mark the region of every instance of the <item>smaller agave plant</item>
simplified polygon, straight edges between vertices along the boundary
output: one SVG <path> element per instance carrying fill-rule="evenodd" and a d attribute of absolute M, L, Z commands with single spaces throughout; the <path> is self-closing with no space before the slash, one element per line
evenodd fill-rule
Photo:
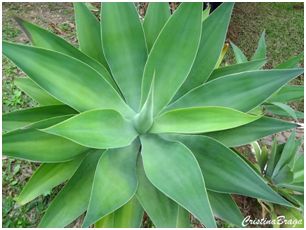
<path fill-rule="evenodd" d="M 284 194 L 288 194 L 288 200 L 291 200 L 293 204 L 304 207 L 302 202 L 304 187 L 304 156 L 300 149 L 302 144 L 302 139 L 296 140 L 295 139 L 296 134 L 293 132 L 286 143 L 282 144 L 278 144 L 275 138 L 270 152 L 265 146 L 261 149 L 257 142 L 252 143 L 253 150 L 257 161 L 256 165 L 260 172 L 264 176 L 273 184 L 279 189 L 284 191 Z"/>
<path fill-rule="evenodd" d="M 238 194 L 292 207 L 291 203 L 281 195 L 238 154 L 230 148 L 253 142 L 263 137 L 283 130 L 295 128 L 296 124 L 264 116 L 253 111 L 290 81 L 303 73 L 303 69 L 297 68 L 261 70 L 266 60 L 260 54 L 254 61 L 218 68 L 234 3 L 224 3 L 210 15 L 202 10 L 202 3 L 182 3 L 171 16 L 168 3 L 150 3 L 143 22 L 133 3 L 102 3 L 99 21 L 84 3 L 74 3 L 79 49 L 52 33 L 21 19 L 16 19 L 31 40 L 32 46 L 3 42 L 3 53 L 29 76 L 17 79 L 16 84 L 39 103 L 39 107 L 3 114 L 3 127 L 7 131 L 3 136 L 3 153 L 8 156 L 42 163 L 17 198 L 17 202 L 22 205 L 60 184 L 68 181 L 46 210 L 39 227 L 65 227 L 85 212 L 83 226 L 87 227 L 93 224 L 97 227 L 139 227 L 145 212 L 156 227 L 190 227 L 190 213 L 206 227 L 217 227 L 215 216 L 240 227 L 243 217 L 230 194 Z"/>
<path fill-rule="evenodd" d="M 303 220 L 304 198 L 304 156 L 301 151 L 302 139 L 296 140 L 296 134 L 293 132 L 286 143 L 279 144 L 275 138 L 272 147 L 269 151 L 266 146 L 261 148 L 257 142 L 252 143 L 252 148 L 255 155 L 256 161 L 255 167 L 260 171 L 263 176 L 267 178 L 270 183 L 273 184 L 284 197 L 291 202 L 294 208 L 283 207 L 267 203 L 263 204 L 271 215 L 276 218 L 277 212 L 281 215 L 285 215 L 286 219 L 290 219 L 292 217 L 297 220 Z M 303 222 L 299 223 L 286 224 L 289 227 L 303 227 Z"/>

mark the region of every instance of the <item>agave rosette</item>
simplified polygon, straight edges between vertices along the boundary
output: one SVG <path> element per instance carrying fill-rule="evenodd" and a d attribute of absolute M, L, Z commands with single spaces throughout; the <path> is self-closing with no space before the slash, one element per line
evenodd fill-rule
<path fill-rule="evenodd" d="M 287 83 L 302 73 L 303 69 L 260 70 L 266 60 L 260 55 L 255 60 L 226 67 L 218 68 L 220 54 L 223 48 L 232 10 L 234 3 L 225 3 L 208 16 L 202 17 L 202 3 L 182 3 L 171 16 L 168 3 L 150 3 L 143 23 L 133 3 L 103 3 L 101 9 L 101 21 L 97 20 L 84 3 L 74 3 L 79 49 L 52 33 L 21 19 L 17 20 L 31 41 L 32 46 L 3 42 L 3 53 L 27 74 L 27 78 L 16 79 L 17 86 L 37 101 L 41 106 L 3 115 L 3 126 L 7 133 L 3 135 L 3 153 L 8 156 L 42 163 L 17 199 L 20 204 L 24 204 L 67 180 L 66 184 L 51 203 L 40 223 L 40 227 L 64 227 L 86 212 L 83 226 L 112 227 L 139 227 L 145 211 L 156 227 L 189 227 L 191 214 L 207 227 L 216 227 L 215 216 L 239 226 L 243 217 L 230 194 L 238 194 L 288 206 L 292 205 L 271 188 L 263 178 L 242 158 L 229 148 L 252 142 L 267 135 L 296 127 L 293 123 L 266 117 L 253 111 Z"/>

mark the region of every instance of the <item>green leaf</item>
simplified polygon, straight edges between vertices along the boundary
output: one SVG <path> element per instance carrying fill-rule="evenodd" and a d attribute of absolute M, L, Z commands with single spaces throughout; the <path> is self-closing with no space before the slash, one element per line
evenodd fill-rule
<path fill-rule="evenodd" d="M 91 11 L 99 11 L 99 9 L 91 3 L 87 2 L 84 3 L 87 8 Z"/>
<path fill-rule="evenodd" d="M 249 111 L 248 113 L 254 115 L 263 115 L 264 113 L 262 106 L 260 106 L 262 105 L 258 106 Z"/>
<path fill-rule="evenodd" d="M 101 40 L 100 23 L 97 19 L 95 15 L 91 13 L 90 9 L 86 5 L 86 3 L 77 2 L 79 3 L 73 3 L 74 6 L 75 18 L 77 37 L 79 45 L 80 50 L 84 53 L 90 57 L 95 59 L 99 61 L 103 66 L 108 67 L 106 60 L 103 53 Z"/>
<path fill-rule="evenodd" d="M 272 179 L 278 174 L 280 170 L 288 164 L 289 164 L 291 160 L 293 160 L 300 144 L 298 141 L 295 141 L 296 134 L 294 130 L 290 136 L 286 143 L 284 147 L 281 155 L 275 166 L 272 176 Z"/>
<path fill-rule="evenodd" d="M 235 74 L 247 71 L 257 70 L 261 68 L 266 62 L 265 58 L 261 60 L 258 60 L 247 62 L 244 63 L 231 65 L 215 69 L 212 73 L 209 78 L 209 81 L 225 76 L 232 74 Z"/>
<path fill-rule="evenodd" d="M 182 3 L 169 19 L 159 35 L 151 50 L 145 67 L 142 85 L 141 106 L 145 103 L 152 81 L 153 75 L 155 75 L 155 89 L 153 93 L 154 97 L 154 114 L 156 114 L 167 105 L 185 80 L 189 72 L 195 58 L 200 40 L 201 30 L 201 23 L 202 3 Z M 186 41 L 188 41 L 188 45 L 186 45 Z"/>
<path fill-rule="evenodd" d="M 95 228 L 138 228 L 141 226 L 142 222 L 143 215 L 144 213 L 142 208 L 136 197 L 133 197 L 130 201 L 114 212 L 106 216 L 95 223 Z"/>
<path fill-rule="evenodd" d="M 290 117 L 290 116 L 287 112 L 280 108 L 276 106 L 272 105 L 264 105 L 265 112 L 271 114 L 276 115 L 282 117 Z M 298 119 L 303 119 L 304 117 L 304 113 L 299 111 L 294 111 L 295 115 Z"/>
<path fill-rule="evenodd" d="M 243 216 L 242 215 L 238 207 L 233 199 L 230 194 L 219 193 L 211 191 L 208 191 L 208 195 L 214 215 L 219 218 L 235 225 L 238 227 L 242 227 Z"/>
<path fill-rule="evenodd" d="M 265 181 L 237 154 L 220 143 L 209 137 L 192 135 L 172 135 L 174 140 L 180 141 L 190 149 L 198 161 L 202 171 L 207 189 L 214 191 L 223 193 L 238 194 L 261 199 L 278 204 L 290 206 L 290 203 L 288 202 L 269 187 Z"/>
<path fill-rule="evenodd" d="M 228 129 L 244 125 L 253 121 L 260 118 L 259 116 L 250 115 L 239 111 L 228 108 L 222 107 L 195 107 L 191 108 L 181 109 L 172 110 L 162 114 L 156 118 L 152 128 L 150 130 L 151 133 L 166 133 L 170 132 L 179 133 L 200 133 L 209 132 Z"/>
<path fill-rule="evenodd" d="M 110 149 L 105 152 L 99 160 L 94 178 L 93 186 L 86 216 L 83 223 L 83 227 L 87 227 L 113 212 L 128 202 L 133 197 L 136 192 L 138 183 L 136 173 L 136 166 L 139 149 L 139 143 L 135 143 L 127 147 L 119 149 Z"/>
<path fill-rule="evenodd" d="M 214 69 L 215 69 L 219 68 L 227 52 L 229 45 L 228 43 L 225 43 L 220 55 Z"/>
<path fill-rule="evenodd" d="M 73 160 L 68 162 L 60 163 L 42 164 L 34 173 L 25 186 L 20 194 L 17 198 L 16 201 L 19 205 L 23 205 L 29 202 L 39 196 L 51 190 L 56 186 L 71 178 L 71 177 L 75 172 L 78 168 L 86 155 L 86 154 L 79 156 Z"/>
<path fill-rule="evenodd" d="M 256 140 L 255 142 L 251 143 L 251 150 L 254 155 L 256 160 L 256 164 L 253 166 L 255 167 L 261 172 L 265 171 L 264 170 L 265 164 L 266 162 L 264 160 L 263 153 L 263 149 L 260 148 L 260 146 Z"/>
<path fill-rule="evenodd" d="M 25 109 L 8 113 L 2 115 L 2 123 L 3 129 L 7 131 L 11 131 L 22 128 L 38 121 L 54 117 L 67 115 L 71 115 L 76 114 L 76 111 L 69 107 L 65 105 L 54 105 L 50 106 L 46 106 L 26 109 Z"/>
<path fill-rule="evenodd" d="M 179 205 L 177 205 L 176 220 L 176 228 L 190 228 L 191 225 L 190 220 L 190 215 L 188 211 Z"/>
<path fill-rule="evenodd" d="M 122 117 L 121 114 L 113 110 L 90 110 L 92 111 L 87 111 L 73 117 L 65 121 L 43 130 L 41 131 L 55 135 L 60 136 L 73 141 L 87 147 L 94 148 L 102 149 L 123 147 L 131 144 L 132 142 L 138 135 L 133 126 L 132 122 Z"/>
<path fill-rule="evenodd" d="M 68 161 L 73 159 L 79 155 L 85 153 L 88 149 L 69 140 L 42 132 L 36 129 L 45 128 L 63 121 L 71 117 L 69 114 L 68 116 L 64 116 L 52 118 L 35 123 L 23 129 L 17 130 L 7 133 L 2 136 L 2 146 L 3 154 L 15 158 L 48 163 L 61 162 Z"/>
<path fill-rule="evenodd" d="M 296 202 L 300 207 L 304 208 L 304 194 L 289 194 L 291 195 L 287 195 Z"/>
<path fill-rule="evenodd" d="M 287 228 L 291 228 L 289 229 L 295 228 L 299 228 L 303 229 L 304 227 L 304 217 L 303 212 L 297 209 L 293 208 L 282 207 L 278 207 L 278 211 L 283 215 L 285 216 L 285 220 L 290 220 L 285 223 L 284 223 L 282 227 Z M 282 210 L 279 210 L 280 209 Z"/>
<path fill-rule="evenodd" d="M 271 178 L 274 169 L 279 159 L 284 147 L 284 144 L 278 145 L 276 138 L 273 141 L 273 142 L 270 154 L 268 160 L 267 164 L 266 173 L 265 175 L 270 178 Z"/>
<path fill-rule="evenodd" d="M 141 85 L 143 72 L 147 57 L 147 51 L 143 29 L 136 9 L 133 3 L 102 3 L 101 18 L 102 41 L 104 53 L 110 68 L 113 76 L 122 92 L 128 104 L 135 110 L 137 110 L 139 106 L 141 91 Z"/>
<path fill-rule="evenodd" d="M 153 135 L 140 136 L 142 146 L 142 150 L 141 152 L 143 160 L 144 170 L 146 175 L 152 184 L 166 195 L 175 201 L 189 211 L 207 227 L 216 227 L 216 225 L 210 206 L 205 187 L 205 183 L 198 164 L 192 153 L 185 146 L 180 143 L 167 141 Z"/>
<path fill-rule="evenodd" d="M 303 69 L 294 69 L 292 70 L 265 70 L 245 72 L 235 74 L 222 77 L 204 84 L 192 90 L 172 104 L 168 106 L 167 110 L 172 109 L 191 107 L 210 106 L 219 106 L 233 108 L 245 112 L 247 112 L 261 104 L 271 96 L 272 94 L 289 81 L 303 73 Z"/>
<path fill-rule="evenodd" d="M 105 79 L 107 81 L 116 89 L 116 85 L 114 81 L 109 73 L 106 68 L 97 61 L 89 57 L 73 46 L 62 38 L 53 33 L 26 21 L 17 17 L 16 20 L 21 27 L 25 32 L 31 41 L 33 46 L 46 49 L 53 51 L 59 52 L 75 58 L 87 64 L 101 74 Z"/>
<path fill-rule="evenodd" d="M 41 106 L 54 105 L 62 104 L 62 103 L 53 97 L 46 91 L 41 88 L 33 81 L 29 78 L 24 77 L 22 78 L 18 78 L 14 80 L 15 85 L 25 93 L 41 105 Z"/>
<path fill-rule="evenodd" d="M 296 191 L 302 193 L 304 192 L 304 182 L 299 182 L 301 183 L 284 183 L 277 185 L 280 187 Z"/>
<path fill-rule="evenodd" d="M 148 7 L 146 13 L 143 24 L 143 27 L 145 35 L 148 51 L 150 51 L 155 41 L 160 33 L 160 32 L 170 16 L 170 12 L 169 3 L 167 2 L 150 2 Z"/>
<path fill-rule="evenodd" d="M 264 59 L 266 58 L 266 50 L 265 35 L 265 31 L 263 31 L 259 40 L 257 49 L 256 50 L 254 54 L 251 59 L 253 62 L 253 60 Z"/>
<path fill-rule="evenodd" d="M 247 58 L 241 49 L 232 42 L 230 42 L 232 48 L 234 53 L 235 59 L 237 64 L 240 64 L 248 62 L 248 59 Z"/>
<path fill-rule="evenodd" d="M 288 165 L 285 165 L 284 167 L 279 170 L 277 174 L 273 177 L 273 182 L 277 185 L 290 184 L 292 182 L 294 178 L 293 173 L 291 169 Z"/>
<path fill-rule="evenodd" d="M 145 174 L 141 157 L 139 157 L 137 165 L 138 187 L 136 195 L 139 201 L 146 212 L 149 216 L 153 223 L 157 228 L 184 227 L 190 227 L 189 213 L 172 200 L 165 195 L 161 192 L 150 182 Z"/>
<path fill-rule="evenodd" d="M 52 202 L 48 208 L 39 225 L 40 228 L 45 227 L 49 227 L 56 228 L 65 227 L 78 217 L 84 212 L 86 211 L 90 197 L 90 193 L 92 188 L 93 180 L 97 164 L 104 150 L 93 150 L 85 158 L 76 172 L 61 191 L 55 198 Z"/>
<path fill-rule="evenodd" d="M 296 154 L 295 161 L 293 168 L 294 176 L 294 181 L 295 183 L 304 182 L 304 155 L 302 154 Z"/>
<path fill-rule="evenodd" d="M 211 7 L 209 4 L 206 9 L 202 12 L 202 22 L 206 20 L 208 17 L 210 13 Z"/>
<path fill-rule="evenodd" d="M 304 98 L 304 86 L 302 85 L 287 85 L 282 88 L 270 98 L 269 98 L 268 102 L 277 102 L 288 103 L 288 102 L 300 100 Z"/>
<path fill-rule="evenodd" d="M 221 142 L 225 145 L 229 147 L 234 147 L 244 145 L 250 143 L 266 136 L 286 130 L 296 128 L 297 126 L 296 124 L 287 122 L 281 120 L 265 117 L 261 118 L 248 124 L 239 127 L 221 131 L 205 133 L 205 135 L 213 138 Z"/>
<path fill-rule="evenodd" d="M 134 125 L 138 133 L 145 133 L 152 127 L 154 118 L 154 100 L 153 95 L 155 78 L 153 75 L 150 91 L 146 100 L 141 110 L 134 118 Z"/>
<path fill-rule="evenodd" d="M 270 103 L 280 108 L 281 109 L 290 116 L 294 119 L 297 120 L 297 117 L 295 111 L 288 105 L 282 103 L 276 102 L 272 102 L 274 103 Z"/>
<path fill-rule="evenodd" d="M 79 111 L 83 111 L 100 108 L 107 109 L 114 109 L 125 114 L 131 114 L 132 112 L 130 108 L 126 105 L 119 95 L 104 78 L 93 69 L 84 63 L 73 58 L 53 51 L 37 48 L 5 42 L 3 42 L 3 53 L 9 58 L 20 68 L 34 81 L 41 87 L 57 99 L 66 104 Z"/>
<path fill-rule="evenodd" d="M 231 15 L 234 3 L 227 2 L 218 7 L 203 23 L 202 28 L 202 33 L 201 40 L 195 61 L 194 62 L 191 70 L 186 80 L 174 98 L 176 99 L 195 87 L 199 86 L 207 80 L 214 69 L 218 60 L 224 44 Z M 189 37 L 183 41 L 186 43 L 187 40 L 189 45 Z M 175 66 L 180 65 L 176 61 Z M 169 87 L 169 84 L 166 84 L 166 87 Z"/>
<path fill-rule="evenodd" d="M 283 62 L 275 67 L 277 69 L 286 69 L 299 67 L 298 66 L 299 63 L 303 58 L 304 53 L 302 51 L 302 53 L 289 59 L 284 62 Z"/>

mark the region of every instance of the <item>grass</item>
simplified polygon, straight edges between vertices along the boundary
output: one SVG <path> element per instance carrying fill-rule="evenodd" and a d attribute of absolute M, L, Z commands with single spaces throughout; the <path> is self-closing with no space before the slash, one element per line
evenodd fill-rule
<path fill-rule="evenodd" d="M 267 56 L 268 59 L 267 68 L 271 68 L 293 56 L 297 55 L 304 50 L 304 44 L 303 40 L 304 34 L 304 18 L 303 3 L 236 3 L 234 9 L 228 33 L 228 38 L 241 48 L 249 59 L 252 56 L 256 49 L 259 38 L 264 29 L 266 30 Z M 229 52 L 227 59 L 230 64 L 234 62 L 233 52 Z"/>
<path fill-rule="evenodd" d="M 242 49 L 248 57 L 251 57 L 256 48 L 258 39 L 263 29 L 266 29 L 266 36 L 268 52 L 268 61 L 267 68 L 271 68 L 281 62 L 303 51 L 303 3 L 236 3 L 227 37 Z M 29 203 L 22 207 L 19 207 L 14 200 L 21 191 L 23 186 L 38 166 L 38 164 L 17 160 L 11 159 L 4 157 L 2 161 L 2 178 L 3 192 L 2 205 L 3 227 L 36 227 L 44 211 L 59 189 L 56 187 L 52 194 L 46 194 Z M 25 43 L 29 42 L 25 36 L 18 28 L 18 24 L 11 18 L 16 15 L 40 25 L 61 36 L 76 45 L 76 41 L 73 8 L 71 3 L 3 3 L 3 39 L 16 42 Z M 14 79 L 24 76 L 24 73 L 12 64 L 7 58 L 3 58 L 2 62 L 3 70 L 3 83 L 2 96 L 3 102 L 2 109 L 3 113 L 18 110 L 22 108 L 37 106 L 37 103 L 18 89 L 14 83 Z M 242 206 L 246 203 L 256 206 L 257 201 L 250 198 L 237 197 L 237 201 L 243 213 L 251 213 L 255 211 Z M 226 62 L 233 63 L 234 61 L 233 53 L 229 51 L 226 57 Z M 223 227 L 232 227 L 222 221 L 218 220 L 218 226 Z M 148 218 L 143 225 L 150 228 L 152 224 Z M 302 78 L 295 83 L 301 84 L 304 82 Z M 259 207 L 255 207 L 257 213 Z M 75 226 L 78 224 L 73 224 L 70 226 Z M 141 3 L 138 8 L 141 8 Z"/>
<path fill-rule="evenodd" d="M 27 179 L 32 173 L 36 166 L 35 164 L 24 164 L 24 162 L 19 160 L 9 159 L 4 159 L 3 162 L 2 185 L 3 185 L 3 196 L 2 205 L 3 227 L 35 227 L 41 215 L 40 213 L 44 210 L 45 203 L 41 196 L 39 199 L 35 200 L 24 206 L 20 207 L 16 204 L 14 199 L 16 194 L 20 193 L 21 190 L 25 183 Z"/>

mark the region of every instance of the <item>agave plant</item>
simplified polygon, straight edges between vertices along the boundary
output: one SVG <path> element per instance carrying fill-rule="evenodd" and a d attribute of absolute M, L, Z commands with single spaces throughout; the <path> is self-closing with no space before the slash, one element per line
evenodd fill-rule
<path fill-rule="evenodd" d="M 22 110 L 3 115 L 3 127 L 8 132 L 3 135 L 3 153 L 8 156 L 42 163 L 17 198 L 17 202 L 22 205 L 62 183 L 68 181 L 51 203 L 40 222 L 39 227 L 64 227 L 86 212 L 83 226 L 87 227 L 93 224 L 97 227 L 139 227 L 145 211 L 156 227 L 190 227 L 190 213 L 206 227 L 216 227 L 215 216 L 240 227 L 243 218 L 230 194 L 239 194 L 287 206 L 293 205 L 280 195 L 242 158 L 229 148 L 252 142 L 263 137 L 283 130 L 295 128 L 296 124 L 267 117 L 251 112 L 289 81 L 302 74 L 303 69 L 260 70 L 264 60 L 256 60 L 236 65 L 217 68 L 223 47 L 234 3 L 224 3 L 210 15 L 203 17 L 202 3 L 182 3 L 171 16 L 167 3 L 150 3 L 143 22 L 133 3 L 102 3 L 100 22 L 83 3 L 74 3 L 79 49 L 52 33 L 21 19 L 17 20 L 32 42 L 32 46 L 3 42 L 3 53 L 27 74 L 28 78 L 18 78 L 15 84 L 39 103 L 39 107 Z"/>
<path fill-rule="evenodd" d="M 273 142 L 272 147 L 270 150 L 265 146 L 261 147 L 257 142 L 252 143 L 252 149 L 256 159 L 255 165 L 262 175 L 268 179 L 279 191 L 284 197 L 291 202 L 294 208 L 289 208 L 271 204 L 266 202 L 263 204 L 266 208 L 272 217 L 276 218 L 277 215 L 285 215 L 287 219 L 303 220 L 304 198 L 304 155 L 300 150 L 302 142 L 302 139 L 295 140 L 296 134 L 293 132 L 286 143 L 279 144 L 275 138 Z M 285 224 L 289 227 L 303 227 L 303 222 L 296 224 Z"/>
<path fill-rule="evenodd" d="M 277 188 L 288 194 L 288 200 L 292 200 L 292 203 L 299 207 L 300 206 L 304 207 L 302 200 L 304 188 L 304 155 L 300 151 L 302 140 L 303 139 L 295 140 L 296 133 L 293 132 L 286 143 L 282 144 L 278 144 L 275 138 L 270 152 L 265 146 L 261 148 L 257 142 L 252 143 L 253 151 L 255 155 L 257 161 L 256 165 L 262 175 L 269 179 Z"/>

